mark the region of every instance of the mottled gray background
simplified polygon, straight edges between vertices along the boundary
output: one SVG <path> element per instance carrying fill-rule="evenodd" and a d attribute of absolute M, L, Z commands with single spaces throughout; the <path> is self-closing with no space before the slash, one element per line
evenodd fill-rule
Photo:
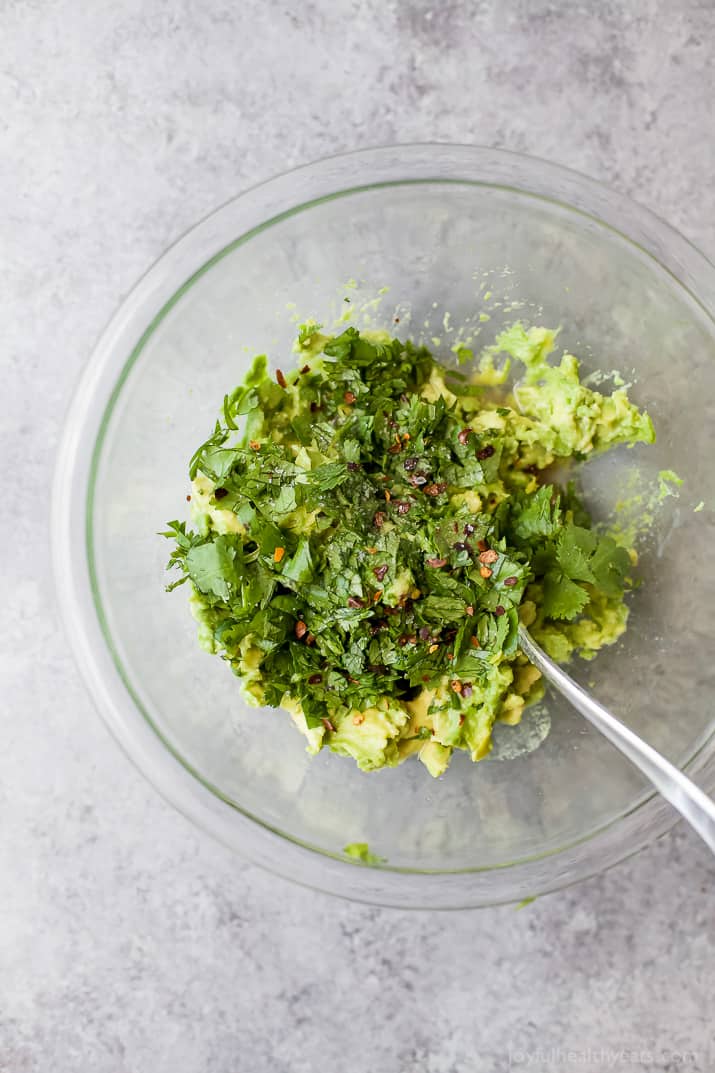
<path fill-rule="evenodd" d="M 714 0 L 593 0 L 589 3 L 332 0 L 289 5 L 272 0 L 0 0 L 0 332 L 3 385 L 1 428 L 5 521 L 0 566 L 3 724 L 0 748 L 0 1070 L 7 1073 L 310 1073 L 321 1070 L 384 1073 L 626 1068 L 711 1071 L 715 1066 L 712 859 L 692 834 L 682 829 L 610 874 L 522 909 L 414 915 L 341 903 L 264 875 L 202 837 L 157 797 L 110 740 L 81 685 L 57 619 L 48 555 L 47 509 L 53 460 L 64 410 L 98 333 L 134 280 L 193 221 L 244 187 L 285 168 L 341 149 L 402 140 L 470 141 L 530 152 L 573 166 L 628 192 L 669 219 L 711 256 L 715 253 Z"/>

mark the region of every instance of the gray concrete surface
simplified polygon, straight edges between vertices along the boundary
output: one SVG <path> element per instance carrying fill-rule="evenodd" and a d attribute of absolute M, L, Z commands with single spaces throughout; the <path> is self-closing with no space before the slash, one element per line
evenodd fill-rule
<path fill-rule="evenodd" d="M 319 1071 L 470 1073 L 567 1068 L 711 1071 L 715 1066 L 712 1018 L 714 990 L 713 861 L 695 837 L 683 829 L 609 874 L 515 912 L 513 908 L 430 917 L 343 904 L 266 876 L 200 836 L 139 777 L 103 729 L 79 680 L 58 621 L 48 555 L 47 509 L 53 460 L 65 407 L 96 336 L 134 279 L 191 223 L 238 190 L 288 166 L 342 149 L 397 140 L 438 139 L 478 142 L 540 154 L 604 179 L 663 214 L 711 255 L 715 255 L 715 149 L 713 134 L 715 8 L 711 0 L 418 2 L 335 0 L 287 6 L 272 0 L 1 0 L 0 5 L 0 358 L 3 373 L 0 424 L 6 534 L 0 557 L 2 742 L 0 748 L 0 1066 L 3 1073 L 296 1073 Z"/>

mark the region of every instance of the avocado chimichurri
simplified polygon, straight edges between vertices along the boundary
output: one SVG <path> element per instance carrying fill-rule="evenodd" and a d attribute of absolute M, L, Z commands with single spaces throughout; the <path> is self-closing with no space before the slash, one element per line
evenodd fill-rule
<path fill-rule="evenodd" d="M 543 690 L 538 673 L 517 648 L 519 619 L 554 658 L 564 662 L 575 652 L 588 658 L 620 636 L 626 625 L 632 554 L 613 539 L 595 530 L 571 483 L 561 488 L 548 473 L 554 463 L 585 459 L 618 444 L 654 441 L 653 422 L 630 402 L 624 388 L 603 396 L 580 382 L 578 360 L 569 353 L 552 363 L 555 332 L 516 325 L 502 333 L 471 370 L 441 366 L 425 347 L 352 328 L 330 337 L 311 321 L 300 330 L 296 368 L 270 376 L 265 357 L 257 358 L 242 385 L 226 396 L 220 421 L 190 462 L 193 526 L 174 520 L 166 533 L 175 543 L 169 564 L 182 572 L 170 589 L 188 580 L 202 646 L 228 660 L 252 704 L 287 708 L 314 753 L 325 747 L 353 758 L 364 771 L 396 765 L 414 752 L 435 777 L 445 771 L 454 748 L 467 751 L 475 761 L 488 755 L 495 719 L 514 724 Z M 505 387 L 513 358 L 521 375 L 511 390 Z"/>

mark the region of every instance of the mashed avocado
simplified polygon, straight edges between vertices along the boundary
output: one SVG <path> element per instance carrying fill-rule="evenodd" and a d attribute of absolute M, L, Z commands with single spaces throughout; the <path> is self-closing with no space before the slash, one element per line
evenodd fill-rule
<path fill-rule="evenodd" d="M 652 421 L 631 403 L 622 387 L 604 396 L 581 383 L 577 358 L 567 354 L 552 362 L 555 332 L 513 325 L 468 373 L 440 366 L 427 349 L 377 333 L 361 333 L 352 327 L 332 338 L 311 321 L 300 330 L 297 369 L 269 377 L 265 356 L 256 359 L 244 383 L 224 400 L 222 419 L 191 460 L 193 528 L 174 520 L 166 533 L 175 543 L 169 564 L 182 572 L 170 589 L 188 580 L 201 645 L 228 660 L 250 703 L 287 709 L 314 754 L 324 747 L 352 759 L 365 771 L 398 764 L 414 753 L 434 777 L 444 773 L 454 749 L 465 750 L 475 762 L 488 755 L 495 720 L 514 725 L 542 691 L 540 675 L 517 648 L 520 619 L 555 660 L 592 656 L 623 634 L 628 616 L 624 600 L 634 559 L 610 537 L 595 531 L 572 486 L 558 487 L 547 468 L 625 444 L 654 441 Z M 521 373 L 511 393 L 504 384 L 513 371 Z"/>

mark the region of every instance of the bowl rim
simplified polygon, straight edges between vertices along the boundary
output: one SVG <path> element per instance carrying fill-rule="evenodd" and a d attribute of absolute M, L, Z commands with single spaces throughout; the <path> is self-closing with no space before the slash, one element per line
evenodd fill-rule
<path fill-rule="evenodd" d="M 81 376 L 70 405 L 56 463 L 51 506 L 51 542 L 56 589 L 65 627 L 78 666 L 98 711 L 127 755 L 167 800 L 206 831 L 264 868 L 313 888 L 370 903 L 406 907 L 457 908 L 516 901 L 563 887 L 619 862 L 673 826 L 678 817 L 648 788 L 620 815 L 558 848 L 494 866 L 436 872 L 383 865 L 368 867 L 300 841 L 244 811 L 203 778 L 158 731 L 125 674 L 105 619 L 94 576 L 92 518 L 94 479 L 107 424 L 133 363 L 165 316 L 200 276 L 240 245 L 288 217 L 324 202 L 378 187 L 433 182 L 504 188 L 557 204 L 614 231 L 659 264 L 711 319 L 715 319 L 715 268 L 691 242 L 649 210 L 577 172 L 534 157 L 491 148 L 445 143 L 410 143 L 337 154 L 274 176 L 230 199 L 186 231 L 139 279 L 103 331 Z M 690 773 L 701 770 L 715 752 L 715 727 L 682 767 Z M 378 182 L 356 182 L 359 171 L 386 176 Z M 227 217 L 243 230 L 227 243 Z M 514 181 L 494 181 L 497 174 Z"/>

